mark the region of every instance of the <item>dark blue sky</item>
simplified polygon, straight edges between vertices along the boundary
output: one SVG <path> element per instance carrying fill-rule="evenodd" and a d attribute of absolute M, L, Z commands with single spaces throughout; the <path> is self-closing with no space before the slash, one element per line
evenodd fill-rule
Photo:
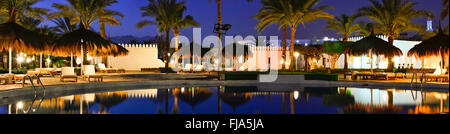
<path fill-rule="evenodd" d="M 223 0 L 222 11 L 223 23 L 232 24 L 233 26 L 227 35 L 240 35 L 244 36 L 251 35 L 258 35 L 254 28 L 257 22 L 252 16 L 257 13 L 258 10 L 262 5 L 257 1 L 249 3 L 244 0 Z M 142 29 L 137 29 L 135 26 L 138 21 L 142 20 L 140 7 L 148 4 L 148 0 L 117 0 L 120 2 L 109 8 L 124 13 L 125 18 L 121 19 L 123 24 L 120 26 L 107 26 L 107 32 L 114 36 L 131 35 L 139 37 L 144 36 L 153 36 L 157 34 L 156 27 L 152 26 L 146 27 Z M 202 30 L 202 36 L 212 35 L 212 29 L 217 19 L 217 8 L 215 3 L 211 3 L 206 0 L 187 0 L 187 14 L 194 16 L 194 19 L 200 22 Z M 322 38 L 326 36 L 331 37 L 339 37 L 335 31 L 324 29 L 326 22 L 323 20 L 317 20 L 319 21 L 307 23 L 305 27 L 299 27 L 296 35 L 296 39 Z M 321 5 L 330 5 L 335 7 L 335 9 L 327 11 L 334 15 L 338 15 L 343 13 L 350 14 L 354 13 L 361 7 L 369 4 L 369 0 L 322 0 Z M 418 9 L 426 9 L 432 11 L 437 17 L 442 9 L 441 4 L 442 0 L 412 0 L 420 3 L 415 7 Z M 281 37 L 281 33 L 278 29 L 277 24 L 265 30 L 261 35 L 272 35 Z M 50 3 L 67 3 L 63 0 L 47 0 L 36 5 L 38 6 L 52 9 Z M 186 28 L 180 33 L 189 37 L 192 37 L 192 28 Z M 414 20 L 415 23 L 425 24 L 426 18 L 423 18 Z M 93 25 L 94 29 L 98 31 L 99 25 Z M 50 22 L 46 22 L 50 25 L 54 25 Z M 448 23 L 448 19 L 444 22 Z"/>

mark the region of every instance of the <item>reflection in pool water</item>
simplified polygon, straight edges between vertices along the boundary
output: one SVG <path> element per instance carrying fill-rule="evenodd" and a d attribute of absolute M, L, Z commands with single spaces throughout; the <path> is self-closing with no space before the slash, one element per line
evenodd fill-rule
<path fill-rule="evenodd" d="M 42 100 L 37 99 L 35 102 L 28 100 L 19 101 L 11 104 L 0 104 L 0 114 L 436 114 L 449 112 L 449 107 L 448 92 L 434 92 L 410 90 L 388 89 L 343 88 L 305 88 L 284 90 L 280 89 L 258 89 L 258 87 L 221 87 L 186 87 L 167 89 L 146 89 L 96 93 L 81 94 L 50 98 L 46 98 Z"/>

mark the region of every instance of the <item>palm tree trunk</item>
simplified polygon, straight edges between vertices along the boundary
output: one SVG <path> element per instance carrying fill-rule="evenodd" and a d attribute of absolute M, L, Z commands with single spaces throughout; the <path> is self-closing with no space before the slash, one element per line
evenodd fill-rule
<path fill-rule="evenodd" d="M 309 72 L 309 56 L 304 55 L 306 56 L 304 56 L 305 64 L 305 72 Z"/>
<path fill-rule="evenodd" d="M 217 22 L 220 28 L 219 29 L 218 34 L 220 41 L 221 42 L 222 40 L 222 29 L 221 31 L 222 23 L 221 8 L 221 0 L 217 0 L 218 12 Z M 221 43 L 220 44 L 219 42 L 219 44 L 221 48 Z"/>
<path fill-rule="evenodd" d="M 346 53 L 344 53 L 344 70 L 348 70 L 348 54 Z M 349 37 L 350 36 L 344 36 L 344 37 L 343 41 L 346 42 L 348 41 Z"/>
<path fill-rule="evenodd" d="M 292 63 L 296 62 L 294 60 L 294 54 L 295 42 L 295 38 L 296 28 L 291 27 L 291 37 L 290 52 L 290 63 L 289 70 L 291 70 L 292 71 L 294 67 L 294 64 Z"/>
<path fill-rule="evenodd" d="M 218 11 L 217 22 L 219 26 L 218 34 L 219 38 L 219 51 L 221 51 L 222 47 L 222 20 L 221 11 L 222 13 L 221 8 L 221 0 L 217 0 Z M 222 67 L 222 58 L 221 54 L 218 58 L 219 62 L 219 69 L 218 71 L 220 72 L 222 68 L 221 65 Z M 220 80 L 220 77 L 219 78 Z"/>
<path fill-rule="evenodd" d="M 106 39 L 106 34 L 105 23 L 103 19 L 101 19 L 99 20 L 100 28 L 100 34 L 102 38 Z M 107 60 L 107 56 L 103 56 L 102 59 L 102 63 L 106 64 L 104 65 L 107 66 L 108 66 Z"/>
<path fill-rule="evenodd" d="M 393 60 L 394 57 L 388 56 L 390 57 L 386 57 L 388 58 L 388 63 L 387 72 L 392 72 L 394 68 L 395 64 Z M 394 43 L 394 37 L 391 36 L 388 38 L 389 44 L 393 45 Z"/>
<path fill-rule="evenodd" d="M 285 61 L 286 61 L 286 52 L 287 36 L 287 25 L 283 25 L 283 35 L 282 50 L 282 60 Z M 282 64 L 282 70 L 285 70 L 286 68 L 285 64 Z"/>
<path fill-rule="evenodd" d="M 165 42 L 167 46 L 166 45 L 163 53 L 163 58 L 165 61 L 165 67 L 166 69 L 169 68 L 169 61 L 168 54 L 170 46 L 169 39 L 169 34 L 170 30 L 166 29 L 165 31 L 166 37 Z"/>

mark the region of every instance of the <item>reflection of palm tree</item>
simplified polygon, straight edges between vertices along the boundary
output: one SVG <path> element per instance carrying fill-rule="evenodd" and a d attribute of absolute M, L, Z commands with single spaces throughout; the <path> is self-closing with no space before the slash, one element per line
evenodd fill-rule
<path fill-rule="evenodd" d="M 351 104 L 353 105 L 345 106 L 343 110 L 344 114 L 401 114 L 403 108 L 394 106 L 393 107 L 385 106 L 374 106 L 373 105 L 372 110 L 370 105 L 356 104 Z"/>
<path fill-rule="evenodd" d="M 99 112 L 104 113 L 110 113 L 110 108 L 113 106 L 121 103 L 127 99 L 127 94 L 122 92 L 116 92 L 110 93 L 112 92 L 106 92 L 108 93 L 104 93 L 96 94 L 95 97 L 95 102 L 99 103 L 100 107 Z M 104 108 L 104 107 L 106 107 L 106 112 Z"/>

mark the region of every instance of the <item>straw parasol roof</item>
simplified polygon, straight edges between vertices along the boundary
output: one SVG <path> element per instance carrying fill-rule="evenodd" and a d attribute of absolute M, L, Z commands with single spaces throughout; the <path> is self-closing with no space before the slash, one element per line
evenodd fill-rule
<path fill-rule="evenodd" d="M 177 94 L 180 100 L 189 104 L 193 107 L 199 103 L 204 101 L 211 97 L 213 94 L 213 92 L 212 91 L 208 89 L 202 88 L 194 89 L 196 88 L 192 88 L 187 91 L 189 92 L 181 93 Z"/>
<path fill-rule="evenodd" d="M 379 55 L 383 55 L 387 57 L 390 57 L 399 56 L 403 55 L 402 51 L 398 48 L 383 40 L 379 38 L 372 32 L 373 33 L 369 36 L 364 38 L 348 46 L 345 50 L 345 52 L 351 55 L 358 56 L 365 54 L 369 56 L 372 51 L 372 54 Z"/>
<path fill-rule="evenodd" d="M 92 56 L 115 56 L 113 57 L 121 56 L 125 56 L 129 54 L 129 51 L 125 48 L 122 46 L 117 44 L 113 44 L 112 49 L 111 47 L 110 51 L 94 51 L 92 52 Z"/>
<path fill-rule="evenodd" d="M 39 53 L 43 52 L 48 48 L 52 48 L 46 40 L 45 36 L 31 31 L 13 22 L 9 22 L 7 23 L 0 24 L 0 50 L 7 50 L 10 48 L 16 51 L 20 51 L 31 54 L 34 53 Z"/>
<path fill-rule="evenodd" d="M 123 52 L 118 51 L 121 50 L 126 50 L 126 49 L 118 47 L 118 45 L 111 42 L 103 38 L 95 32 L 84 28 L 83 24 L 79 24 L 81 25 L 79 29 L 69 33 L 65 34 L 59 39 L 54 42 L 55 46 L 53 50 L 53 55 L 58 56 L 69 56 L 72 54 L 78 56 L 82 56 L 81 48 L 83 44 L 83 49 L 88 51 L 90 56 L 118 55 L 127 54 L 129 51 Z"/>
<path fill-rule="evenodd" d="M 408 52 L 408 56 L 415 56 L 418 58 L 424 58 L 434 56 L 440 56 L 449 55 L 449 36 L 444 34 L 441 29 L 440 29 L 438 34 L 430 38 L 423 41 L 419 44 L 415 46 Z"/>

